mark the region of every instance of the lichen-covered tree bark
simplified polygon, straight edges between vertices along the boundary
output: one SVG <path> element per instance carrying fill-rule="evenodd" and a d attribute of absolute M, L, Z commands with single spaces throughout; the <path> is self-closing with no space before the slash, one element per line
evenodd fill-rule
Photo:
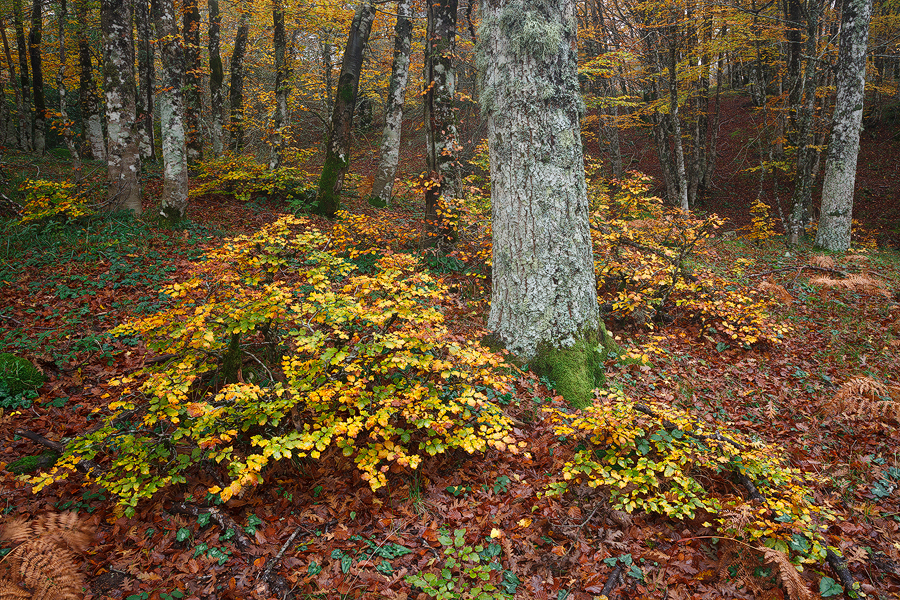
<path fill-rule="evenodd" d="M 66 61 L 66 49 L 65 26 L 67 18 L 67 0 L 59 0 L 59 15 L 57 21 L 58 26 L 57 35 L 59 63 L 56 80 L 59 99 L 61 128 L 60 132 L 66 144 L 73 162 L 73 169 L 78 170 L 81 166 L 80 156 L 74 141 L 74 134 L 69 125 L 67 101 L 67 91 L 64 81 Z"/>
<path fill-rule="evenodd" d="M 271 153 L 269 168 L 275 170 L 281 166 L 283 159 L 285 137 L 283 129 L 287 118 L 288 108 L 288 69 L 286 61 L 286 40 L 284 6 L 282 0 L 273 0 L 273 43 L 275 55 L 275 107 L 273 121 L 273 134 L 271 142 Z"/>
<path fill-rule="evenodd" d="M 456 78 L 454 59 L 458 11 L 458 0 L 434 0 L 427 3 L 427 38 L 426 42 L 424 111 L 426 139 L 426 163 L 431 175 L 430 185 L 425 192 L 425 210 L 426 232 L 430 239 L 426 240 L 428 244 L 442 248 L 455 242 L 456 234 L 450 212 L 460 192 L 459 138 L 455 108 Z"/>
<path fill-rule="evenodd" d="M 33 0 L 31 20 L 31 28 L 29 34 L 29 59 L 31 63 L 34 110 L 33 151 L 41 156 L 45 152 L 46 140 L 46 103 L 44 91 L 42 60 L 42 31 L 43 17 L 41 0 Z"/>
<path fill-rule="evenodd" d="M 397 18 L 395 28 L 395 40 L 392 71 L 385 111 L 385 123 L 381 146 L 381 157 L 374 181 L 371 195 L 385 205 L 390 203 L 394 181 L 399 161 L 403 111 L 410 62 L 412 27 L 410 19 L 409 20 L 411 0 L 397 0 Z"/>
<path fill-rule="evenodd" d="M 852 211 L 864 100 L 867 44 L 872 8 L 872 0 L 844 0 L 842 8 L 842 18 L 837 69 L 837 92 L 833 117 L 833 126 L 828 151 L 823 183 L 821 211 L 815 243 L 824 249 L 843 252 L 850 247 Z"/>
<path fill-rule="evenodd" d="M 244 82 L 244 60 L 246 52 L 249 30 L 249 17 L 245 6 L 242 10 L 237 31 L 232 55 L 230 63 L 230 103 L 231 107 L 230 124 L 230 149 L 235 152 L 239 152 L 243 148 L 244 126 L 243 88 Z"/>
<path fill-rule="evenodd" d="M 188 165 L 184 119 L 183 89 L 185 64 L 184 59 L 184 50 L 180 43 L 177 20 L 172 0 L 153 0 L 152 4 L 154 21 L 160 52 L 160 59 L 163 67 L 162 78 L 162 89 L 159 95 L 160 120 L 162 135 L 162 149 L 164 173 L 164 184 L 161 202 L 161 213 L 167 218 L 174 220 L 183 219 L 187 207 L 188 189 Z"/>
<path fill-rule="evenodd" d="M 484 76 L 480 101 L 487 116 L 490 152 L 493 231 L 492 295 L 488 326 L 511 351 L 526 361 L 535 361 L 548 369 L 560 392 L 572 403 L 588 404 L 593 386 L 598 383 L 600 322 L 589 223 L 589 214 L 580 133 L 580 118 L 583 112 L 576 62 L 576 13 L 574 0 L 487 0 L 482 3 L 482 20 L 479 36 L 479 67 Z"/>
<path fill-rule="evenodd" d="M 184 110 L 184 123 L 188 161 L 190 165 L 202 160 L 202 138 L 200 130 L 201 106 L 201 98 L 200 94 L 201 86 L 200 43 L 200 14 L 197 0 L 184 0 L 183 5 L 184 73 L 183 102 Z"/>
<path fill-rule="evenodd" d="M 154 103 L 155 68 L 155 57 L 154 46 L 151 34 L 152 22 L 150 0 L 135 0 L 134 5 L 137 38 L 136 43 L 138 71 L 138 90 L 136 99 L 137 125 L 141 155 L 143 159 L 155 160 Z"/>
<path fill-rule="evenodd" d="M 16 68 L 11 56 L 11 52 L 9 42 L 6 33 L 6 28 L 1 17 L 0 20 L 0 38 L 2 38 L 2 42 L 10 77 L 10 86 L 14 92 L 17 111 L 17 117 L 12 117 L 15 122 L 13 128 L 15 136 L 15 140 L 12 145 L 24 148 L 23 142 L 25 129 L 24 123 L 27 117 L 27 111 L 22 99 L 21 89 L 16 80 Z"/>
<path fill-rule="evenodd" d="M 106 142 L 104 136 L 99 97 L 96 84 L 94 80 L 90 45 L 87 33 L 90 26 L 88 21 L 87 6 L 87 0 L 75 0 L 75 7 L 77 22 L 76 33 L 79 57 L 79 101 L 84 133 L 92 158 L 99 160 L 106 160 Z"/>
<path fill-rule="evenodd" d="M 326 153 L 318 188 L 318 212 L 324 216 L 333 217 L 339 209 L 344 176 L 349 168 L 350 161 L 352 122 L 357 95 L 364 51 L 366 47 L 376 12 L 374 2 L 366 0 L 360 3 L 352 21 L 344 54 L 336 92 L 330 132 L 326 140 Z"/>
<path fill-rule="evenodd" d="M 13 0 L 14 16 L 14 24 L 16 35 L 16 41 L 20 72 L 20 87 L 25 113 L 20 123 L 20 130 L 21 148 L 26 151 L 31 151 L 33 147 L 33 120 L 30 112 L 32 108 L 31 99 L 31 88 L 28 63 L 28 43 L 25 36 L 21 0 Z"/>
<path fill-rule="evenodd" d="M 220 46 L 221 24 L 221 17 L 218 0 L 208 0 L 209 19 L 208 36 L 208 45 L 210 69 L 210 78 L 211 142 L 213 154 L 218 157 L 223 153 L 224 120 L 224 97 L 223 93 L 224 71 Z"/>
<path fill-rule="evenodd" d="M 132 0 L 101 0 L 101 23 L 104 51 L 104 91 L 105 95 L 108 138 L 107 157 L 110 183 L 108 208 L 112 210 L 130 210 L 136 214 L 141 214 L 141 194 L 139 178 L 141 164 L 136 126 L 134 55 L 134 45 L 132 29 Z"/>

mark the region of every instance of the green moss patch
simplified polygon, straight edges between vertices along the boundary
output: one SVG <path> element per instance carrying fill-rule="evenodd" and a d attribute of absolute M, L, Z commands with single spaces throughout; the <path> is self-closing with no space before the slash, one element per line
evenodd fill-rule
<path fill-rule="evenodd" d="M 11 396 L 37 389 L 43 385 L 46 377 L 29 361 L 9 353 L 1 353 L 0 358 L 0 383 Z"/>
<path fill-rule="evenodd" d="M 604 362 L 613 342 L 601 324 L 601 331 L 584 334 L 571 346 L 558 346 L 547 343 L 539 345 L 535 358 L 529 363 L 530 369 L 541 376 L 545 376 L 554 382 L 557 391 L 572 407 L 579 408 L 591 405 L 593 401 L 593 390 L 605 384 Z"/>
<path fill-rule="evenodd" d="M 59 457 L 58 454 L 52 451 L 48 451 L 39 455 L 27 456 L 22 457 L 8 464 L 6 470 L 17 475 L 25 474 L 33 472 L 43 468 L 48 468 L 54 465 Z"/>

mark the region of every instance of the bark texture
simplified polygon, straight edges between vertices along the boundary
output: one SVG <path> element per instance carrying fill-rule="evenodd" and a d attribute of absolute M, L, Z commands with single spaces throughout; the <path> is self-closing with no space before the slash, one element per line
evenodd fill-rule
<path fill-rule="evenodd" d="M 42 31 L 43 17 L 41 0 L 33 0 L 31 20 L 31 28 L 29 34 L 29 58 L 32 69 L 32 78 L 34 110 L 33 151 L 42 156 L 46 148 L 46 102 L 44 90 L 42 55 Z"/>
<path fill-rule="evenodd" d="M 271 142 L 271 155 L 269 168 L 274 170 L 280 167 L 283 161 L 285 141 L 284 129 L 286 122 L 288 111 L 287 103 L 289 90 L 288 83 L 288 69 L 286 61 L 286 40 L 284 6 L 282 0 L 274 0 L 273 13 L 273 23 L 274 27 L 273 40 L 275 55 L 275 106 L 273 122 L 273 134 Z"/>
<path fill-rule="evenodd" d="M 153 42 L 151 38 L 152 20 L 151 15 L 150 0 L 136 0 L 134 5 L 137 36 L 136 42 L 138 70 L 138 89 L 136 102 L 137 120 L 137 128 L 142 159 L 156 160 L 155 144 L 154 115 L 155 55 Z"/>
<path fill-rule="evenodd" d="M 186 139 L 188 162 L 194 164 L 202 159 L 203 144 L 200 130 L 201 108 L 200 21 L 200 14 L 197 0 L 184 0 L 183 7 L 184 71 L 183 103 L 184 107 L 184 124 Z"/>
<path fill-rule="evenodd" d="M 392 71 L 385 111 L 385 122 L 381 146 L 381 157 L 374 181 L 371 195 L 386 206 L 390 203 L 394 181 L 399 161 L 403 111 L 409 69 L 411 49 L 412 25 L 409 19 L 411 0 L 397 0 L 397 19 L 395 27 L 395 40 Z"/>
<path fill-rule="evenodd" d="M 364 1 L 358 7 L 351 25 L 347 43 L 344 54 L 336 92 L 330 132 L 326 142 L 326 153 L 318 188 L 318 210 L 323 216 L 333 217 L 339 209 L 343 180 L 350 163 L 350 148 L 353 116 L 357 95 L 364 51 L 367 43 L 376 12 L 374 2 Z"/>
<path fill-rule="evenodd" d="M 31 111 L 31 88 L 28 61 L 28 43 L 25 36 L 21 0 L 13 0 L 14 16 L 14 24 L 16 35 L 16 41 L 20 72 L 20 87 L 23 104 L 25 110 L 21 116 L 20 127 L 21 148 L 26 151 L 31 151 L 33 147 L 33 124 Z"/>
<path fill-rule="evenodd" d="M 224 121 L 224 96 L 223 92 L 224 72 L 220 46 L 221 24 L 221 17 L 218 0 L 208 0 L 209 19 L 208 38 L 208 45 L 210 68 L 210 79 L 211 143 L 214 156 L 219 156 L 223 153 Z"/>
<path fill-rule="evenodd" d="M 425 192 L 425 216 L 427 233 L 430 238 L 427 243 L 441 248 L 456 241 L 456 236 L 451 213 L 454 202 L 460 193 L 459 139 L 455 109 L 456 81 L 454 58 L 458 11 L 458 0 L 434 0 L 428 3 L 427 20 L 427 41 L 425 61 L 425 86 L 424 104 L 426 139 L 426 163 L 431 175 L 430 185 Z"/>
<path fill-rule="evenodd" d="M 230 149 L 235 152 L 239 152 L 243 147 L 244 139 L 243 103 L 244 63 L 249 31 L 249 14 L 244 10 L 241 14 L 230 65 L 230 102 L 231 106 L 230 125 Z"/>
<path fill-rule="evenodd" d="M 853 200 L 864 103 L 866 61 L 869 27 L 872 11 L 872 0 L 844 0 L 837 69 L 837 87 L 831 140 L 829 144 L 823 185 L 821 211 L 815 244 L 827 250 L 844 252 L 850 247 Z"/>
<path fill-rule="evenodd" d="M 101 15 L 104 49 L 104 84 L 108 137 L 107 158 L 110 182 L 108 207 L 113 210 L 125 209 L 141 214 L 141 192 L 138 178 L 141 166 L 136 126 L 134 60 L 134 47 L 132 29 L 132 6 L 130 0 L 101 0 Z"/>
<path fill-rule="evenodd" d="M 162 80 L 162 90 L 159 95 L 160 115 L 162 134 L 162 149 L 164 173 L 164 184 L 161 202 L 161 214 L 170 219 L 176 220 L 184 217 L 187 206 L 188 190 L 188 160 L 184 119 L 184 108 L 182 91 L 184 83 L 184 50 L 179 40 L 177 20 L 172 0 L 153 0 L 153 12 L 156 36 L 159 41 L 161 63 L 163 67 Z"/>
<path fill-rule="evenodd" d="M 493 231 L 492 300 L 488 325 L 511 351 L 530 361 L 544 344 L 568 349 L 598 332 L 600 326 L 579 121 L 583 111 L 576 65 L 576 13 L 574 0 L 488 0 L 482 4 L 483 18 L 479 35 L 479 65 L 484 77 L 481 96 L 482 109 L 487 114 L 491 164 Z"/>
<path fill-rule="evenodd" d="M 0 18 L 0 38 L 2 38 L 2 42 L 10 77 L 10 85 L 14 92 L 17 112 L 17 118 L 14 117 L 15 124 L 10 124 L 14 131 L 15 139 L 14 145 L 24 149 L 24 142 L 25 128 L 24 123 L 27 117 L 27 112 L 22 99 L 21 89 L 16 80 L 16 67 L 12 60 L 9 42 L 6 33 L 5 25 Z"/>
<path fill-rule="evenodd" d="M 61 127 L 60 132 L 63 137 L 73 162 L 73 167 L 76 171 L 81 168 L 81 159 L 74 140 L 74 135 L 69 123 L 67 101 L 67 90 L 64 82 L 66 58 L 65 24 L 67 20 L 67 5 L 66 0 L 60 0 L 59 7 L 58 28 L 57 33 L 59 65 L 56 80 L 59 98 Z"/>
<path fill-rule="evenodd" d="M 75 6 L 77 22 L 77 41 L 79 56 L 79 100 L 84 133 L 91 156 L 96 160 L 106 160 L 106 144 L 104 136 L 102 119 L 99 107 L 100 101 L 96 84 L 94 80 L 90 44 L 88 38 L 89 24 L 87 10 L 87 0 L 75 0 Z"/>

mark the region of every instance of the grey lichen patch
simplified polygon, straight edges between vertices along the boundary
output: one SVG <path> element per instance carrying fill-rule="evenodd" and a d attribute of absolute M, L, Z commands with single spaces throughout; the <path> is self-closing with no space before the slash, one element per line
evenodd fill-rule
<path fill-rule="evenodd" d="M 590 405 L 593 401 L 593 390 L 605 385 L 605 375 L 604 362 L 613 343 L 602 324 L 599 331 L 585 332 L 569 345 L 554 345 L 545 342 L 539 345 L 535 356 L 528 365 L 538 376 L 545 376 L 554 382 L 557 391 L 572 407 L 581 408 Z"/>

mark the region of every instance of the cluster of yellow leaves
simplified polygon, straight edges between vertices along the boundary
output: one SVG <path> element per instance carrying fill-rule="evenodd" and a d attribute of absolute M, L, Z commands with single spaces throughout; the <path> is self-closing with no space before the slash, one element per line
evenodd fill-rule
<path fill-rule="evenodd" d="M 747 236 L 751 241 L 762 242 L 774 236 L 775 235 L 774 222 L 770 215 L 770 206 L 764 202 L 758 197 L 753 203 L 750 210 L 752 221 L 750 226 L 750 230 Z"/>
<path fill-rule="evenodd" d="M 833 518 L 829 510 L 813 504 L 807 476 L 781 459 L 777 449 L 752 440 L 727 427 L 713 428 L 680 410 L 654 400 L 637 403 L 615 390 L 601 392 L 601 399 L 592 406 L 573 414 L 555 408 L 546 410 L 558 436 L 576 436 L 587 445 L 562 467 L 563 481 L 550 486 L 551 493 L 564 493 L 570 480 L 609 490 L 615 508 L 627 511 L 646 510 L 681 519 L 695 517 L 699 512 L 715 521 L 723 535 L 739 538 L 749 543 L 758 541 L 786 553 L 791 549 L 800 552 L 804 560 L 821 560 L 825 553 L 820 525 Z M 729 473 L 740 473 L 751 481 L 766 500 L 761 502 L 748 501 L 729 479 Z M 715 481 L 714 489 L 733 488 L 726 493 L 707 490 L 703 485 Z"/>
<path fill-rule="evenodd" d="M 81 217 L 91 215 L 95 213 L 86 198 L 78 194 L 75 185 L 70 182 L 56 182 L 44 180 L 27 180 L 20 186 L 25 195 L 25 203 L 18 223 L 23 224 L 54 219 L 60 219 L 66 221 L 72 221 Z"/>
<path fill-rule="evenodd" d="M 296 457 L 318 458 L 331 447 L 352 458 L 373 490 L 386 485 L 388 471 L 417 467 L 424 457 L 457 448 L 471 453 L 493 448 L 514 453 L 518 447 L 509 420 L 488 396 L 508 388 L 507 376 L 500 374 L 503 359 L 473 343 L 451 341 L 436 303 L 446 290 L 418 269 L 414 256 L 386 252 L 366 275 L 333 254 L 334 240 L 294 217 L 285 217 L 254 235 L 238 237 L 210 253 L 189 278 L 164 290 L 172 302 L 167 310 L 116 328 L 115 333 L 143 337 L 149 348 L 172 359 L 121 381 L 122 397 L 109 405 L 112 412 L 102 427 L 73 443 L 58 472 L 35 481 L 37 489 L 62 476 L 79 460 L 108 454 L 110 469 L 92 474 L 93 480 L 117 495 L 127 510 L 166 485 L 184 480 L 184 470 L 204 459 L 227 466 L 231 483 L 210 489 L 224 500 L 261 481 L 263 469 L 272 460 Z M 224 365 L 230 355 L 239 357 L 237 375 L 230 379 Z"/>
<path fill-rule="evenodd" d="M 289 198 L 294 194 L 308 189 L 312 186 L 310 173 L 295 167 L 282 167 L 272 170 L 251 156 L 228 154 L 198 163 L 196 179 L 201 184 L 191 189 L 191 196 L 198 197 L 213 193 L 230 195 L 241 201 L 248 201 L 252 199 L 253 194 L 266 194 Z"/>

